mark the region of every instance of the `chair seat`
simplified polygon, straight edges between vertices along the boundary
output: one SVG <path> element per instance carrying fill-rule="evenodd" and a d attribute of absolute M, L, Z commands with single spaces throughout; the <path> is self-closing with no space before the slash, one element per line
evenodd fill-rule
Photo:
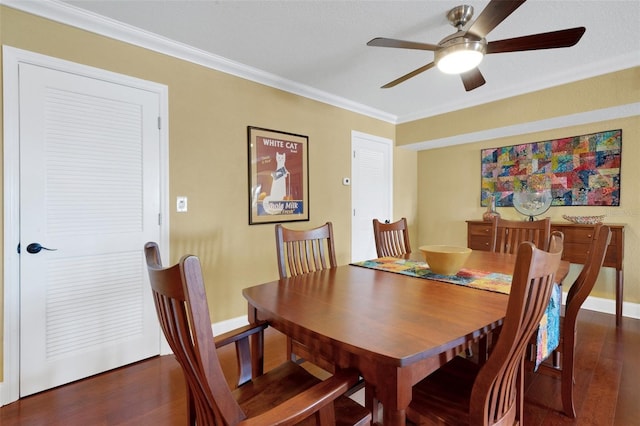
<path fill-rule="evenodd" d="M 322 381 L 294 362 L 288 361 L 232 391 L 234 396 L 246 415 L 250 418 L 254 417 L 288 400 Z M 336 425 L 354 425 L 358 426 L 370 424 L 370 414 L 368 410 L 346 396 L 340 396 L 334 402 L 336 418 Z M 316 424 L 314 417 L 309 417 L 299 424 L 304 426 Z"/>
<path fill-rule="evenodd" d="M 453 425 L 470 425 L 469 412 L 471 391 L 477 375 L 480 369 L 479 365 L 461 356 L 457 356 L 413 387 L 412 401 L 407 411 L 407 417 L 414 423 L 418 425 L 440 424 Z"/>

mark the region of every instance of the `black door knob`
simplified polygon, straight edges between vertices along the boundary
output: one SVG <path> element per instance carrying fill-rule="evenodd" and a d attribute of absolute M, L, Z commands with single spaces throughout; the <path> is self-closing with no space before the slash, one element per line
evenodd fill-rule
<path fill-rule="evenodd" d="M 28 245 L 26 249 L 28 253 L 35 254 L 39 253 L 41 250 L 54 251 L 57 249 L 53 249 L 45 247 L 38 243 L 32 243 Z"/>

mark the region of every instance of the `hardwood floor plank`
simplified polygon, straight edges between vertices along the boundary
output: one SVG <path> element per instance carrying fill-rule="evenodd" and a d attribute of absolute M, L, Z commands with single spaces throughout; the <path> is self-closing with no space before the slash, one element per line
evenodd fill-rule
<path fill-rule="evenodd" d="M 622 328 L 619 330 L 611 330 L 610 337 L 612 342 L 617 342 L 621 347 L 623 364 L 620 385 L 616 405 L 615 420 L 614 424 L 619 425 L 630 425 L 638 423 L 640 418 L 640 337 L 640 321 L 623 318 Z"/>
<path fill-rule="evenodd" d="M 21 399 L 0 409 L 0 425 L 5 426 L 80 426 L 91 425 L 120 426 L 148 425 L 159 426 L 183 425 L 186 418 L 185 385 L 181 370 L 172 355 L 157 357 Z M 554 377 L 529 373 L 526 379 L 524 422 L 527 426 L 572 425 L 624 426 L 637 424 L 640 417 L 640 404 L 637 397 L 640 391 L 640 320 L 624 318 L 621 328 L 615 328 L 615 316 L 583 310 L 578 319 L 575 398 L 578 418 L 572 421 L 560 412 L 560 381 Z M 283 335 L 269 328 L 265 338 L 265 369 L 269 369 L 284 361 L 286 341 Z M 237 375 L 235 356 L 232 346 L 219 351 L 221 362 L 229 383 L 235 383 Z"/>
<path fill-rule="evenodd" d="M 596 368 L 592 382 L 589 387 L 587 395 L 582 408 L 580 417 L 581 424 L 602 425 L 612 424 L 614 418 L 619 387 L 622 362 L 603 357 Z"/>

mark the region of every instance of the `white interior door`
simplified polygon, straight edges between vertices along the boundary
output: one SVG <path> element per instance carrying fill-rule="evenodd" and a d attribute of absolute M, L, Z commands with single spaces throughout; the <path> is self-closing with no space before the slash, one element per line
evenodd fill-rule
<path fill-rule="evenodd" d="M 376 258 L 375 239 L 374 241 L 372 219 L 376 218 L 381 221 L 392 220 L 392 140 L 356 132 L 352 132 L 352 242 L 351 246 L 352 262 Z"/>
<path fill-rule="evenodd" d="M 159 94 L 150 91 L 21 62 L 19 66 L 20 221 L 20 397 L 158 354 L 160 346 L 160 335 L 143 259 L 142 246 L 148 240 L 160 240 L 160 177 Z M 47 248 L 39 250 L 35 243 Z"/>

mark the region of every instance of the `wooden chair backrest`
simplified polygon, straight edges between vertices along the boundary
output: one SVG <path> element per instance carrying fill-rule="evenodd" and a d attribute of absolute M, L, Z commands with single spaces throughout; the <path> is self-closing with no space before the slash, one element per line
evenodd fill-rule
<path fill-rule="evenodd" d="M 404 217 L 397 221 L 392 223 L 383 223 L 373 218 L 373 226 L 376 249 L 378 257 L 407 257 L 411 252 L 407 221 Z"/>
<path fill-rule="evenodd" d="M 472 389 L 470 405 L 470 424 L 479 425 L 513 425 L 521 413 L 522 377 L 525 351 L 530 338 L 538 326 L 550 298 L 555 274 L 561 261 L 562 251 L 548 252 L 538 249 L 530 242 L 522 242 L 518 249 L 506 314 L 498 341 L 486 362 L 479 372 Z"/>
<path fill-rule="evenodd" d="M 550 218 L 547 218 L 535 221 L 516 221 L 497 218 L 497 234 L 496 239 L 495 252 L 513 254 L 517 252 L 520 243 L 527 241 L 532 242 L 538 249 L 547 250 L 549 238 L 551 231 L 551 225 Z"/>
<path fill-rule="evenodd" d="M 580 273 L 569 290 L 567 296 L 565 314 L 563 324 L 563 335 L 568 330 L 575 330 L 575 326 L 579 309 L 591 292 L 600 272 L 612 234 L 609 226 L 598 224 L 594 227 L 594 231 L 586 261 Z"/>
<path fill-rule="evenodd" d="M 337 267 L 336 259 L 332 223 L 328 222 L 324 225 L 308 230 L 295 230 L 286 228 L 279 224 L 275 226 L 278 269 L 280 278 L 291 277 L 325 269 Z"/>
<path fill-rule="evenodd" d="M 177 265 L 162 268 L 158 247 L 155 243 L 146 243 L 145 248 L 145 256 L 156 309 L 162 330 L 177 360 L 181 366 L 198 420 L 201 424 L 214 425 L 218 424 L 233 425 L 247 417 L 232 395 L 220 364 L 216 350 L 200 263 L 196 256 L 184 256 Z"/>

